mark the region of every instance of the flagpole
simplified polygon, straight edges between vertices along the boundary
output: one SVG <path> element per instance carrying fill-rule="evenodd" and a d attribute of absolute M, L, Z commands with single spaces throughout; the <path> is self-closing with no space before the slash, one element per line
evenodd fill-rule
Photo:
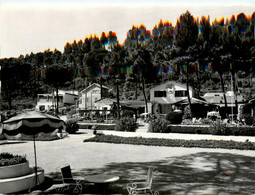
<path fill-rule="evenodd" d="M 231 77 L 231 94 L 233 91 L 233 85 L 232 74 Z M 233 125 L 233 104 L 231 107 L 232 118 L 232 122 L 231 122 Z M 232 98 L 232 105 L 233 103 L 233 96 Z"/>
<path fill-rule="evenodd" d="M 37 183 L 37 160 L 36 149 L 35 138 L 35 134 L 33 134 L 34 149 L 35 163 L 35 170 L 34 168 L 35 172 L 35 186 L 33 187 L 36 187 Z"/>

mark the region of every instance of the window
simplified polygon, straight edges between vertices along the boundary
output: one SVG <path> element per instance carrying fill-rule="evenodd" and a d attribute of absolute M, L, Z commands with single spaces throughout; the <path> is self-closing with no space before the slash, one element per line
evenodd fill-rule
<path fill-rule="evenodd" d="M 166 97 L 166 91 L 154 91 L 154 97 Z"/>
<path fill-rule="evenodd" d="M 175 91 L 175 97 L 187 97 L 188 93 L 187 95 L 187 91 Z"/>
<path fill-rule="evenodd" d="M 100 94 L 100 90 L 93 90 L 92 93 L 95 94 Z"/>

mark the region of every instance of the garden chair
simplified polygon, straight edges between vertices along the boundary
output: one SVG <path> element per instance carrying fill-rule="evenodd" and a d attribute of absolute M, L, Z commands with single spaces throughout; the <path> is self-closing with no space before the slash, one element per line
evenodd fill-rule
<path fill-rule="evenodd" d="M 127 190 L 130 195 L 133 194 L 137 194 L 141 193 L 146 195 L 148 190 L 152 195 L 153 193 L 152 185 L 155 172 L 154 168 L 153 167 L 149 167 L 148 169 L 147 176 L 146 180 L 143 182 L 132 182 L 128 184 L 127 185 Z"/>
<path fill-rule="evenodd" d="M 73 192 L 71 193 L 77 194 L 82 193 L 82 190 L 86 187 L 90 185 L 94 185 L 92 183 L 88 183 L 84 178 L 74 178 L 72 175 L 71 169 L 70 165 L 67 165 L 61 168 L 61 170 L 62 178 L 64 186 L 57 189 L 58 192 L 64 192 L 64 191 L 73 189 Z"/>

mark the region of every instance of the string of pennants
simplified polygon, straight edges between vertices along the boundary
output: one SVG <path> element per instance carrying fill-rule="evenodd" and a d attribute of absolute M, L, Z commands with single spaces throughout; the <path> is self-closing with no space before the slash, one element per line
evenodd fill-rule
<path fill-rule="evenodd" d="M 186 65 L 182 65 L 173 64 L 169 65 L 160 65 L 158 69 L 158 73 L 178 73 L 176 72 L 182 73 L 186 73 L 188 69 L 188 66 Z M 204 72 L 211 72 L 212 70 L 212 64 L 210 63 L 206 65 L 203 67 L 202 67 L 197 63 L 194 63 L 190 64 L 190 66 L 191 70 L 195 71 Z"/>
<path fill-rule="evenodd" d="M 134 74 L 134 66 L 131 66 L 127 67 L 121 67 L 117 69 L 110 67 L 102 67 L 98 72 L 99 75 L 109 75 L 117 73 L 124 74 Z M 182 73 L 186 73 L 188 69 L 188 65 L 180 65 L 172 64 L 170 65 L 160 65 L 158 68 L 158 73 L 178 73 L 176 72 Z M 202 72 L 211 72 L 212 70 L 212 64 L 208 64 L 203 67 L 202 67 L 197 63 L 191 63 L 190 66 L 191 70 Z M 77 70 L 73 70 L 69 69 L 68 72 L 74 76 L 79 77 L 87 76 L 91 74 L 87 68 L 78 68 Z M 43 70 L 31 70 L 30 73 L 30 77 L 36 78 L 40 78 L 45 79 L 46 75 L 46 70 L 42 69 Z"/>

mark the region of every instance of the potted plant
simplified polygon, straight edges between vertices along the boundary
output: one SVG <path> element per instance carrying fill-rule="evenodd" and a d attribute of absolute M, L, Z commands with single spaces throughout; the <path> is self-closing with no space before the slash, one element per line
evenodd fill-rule
<path fill-rule="evenodd" d="M 1 174 L 0 175 L 0 179 L 11 178 L 20 176 L 25 175 L 31 173 L 31 169 L 29 167 L 29 163 L 26 158 L 26 156 L 16 155 L 11 154 L 7 152 L 5 153 L 0 153 L 0 170 Z"/>

